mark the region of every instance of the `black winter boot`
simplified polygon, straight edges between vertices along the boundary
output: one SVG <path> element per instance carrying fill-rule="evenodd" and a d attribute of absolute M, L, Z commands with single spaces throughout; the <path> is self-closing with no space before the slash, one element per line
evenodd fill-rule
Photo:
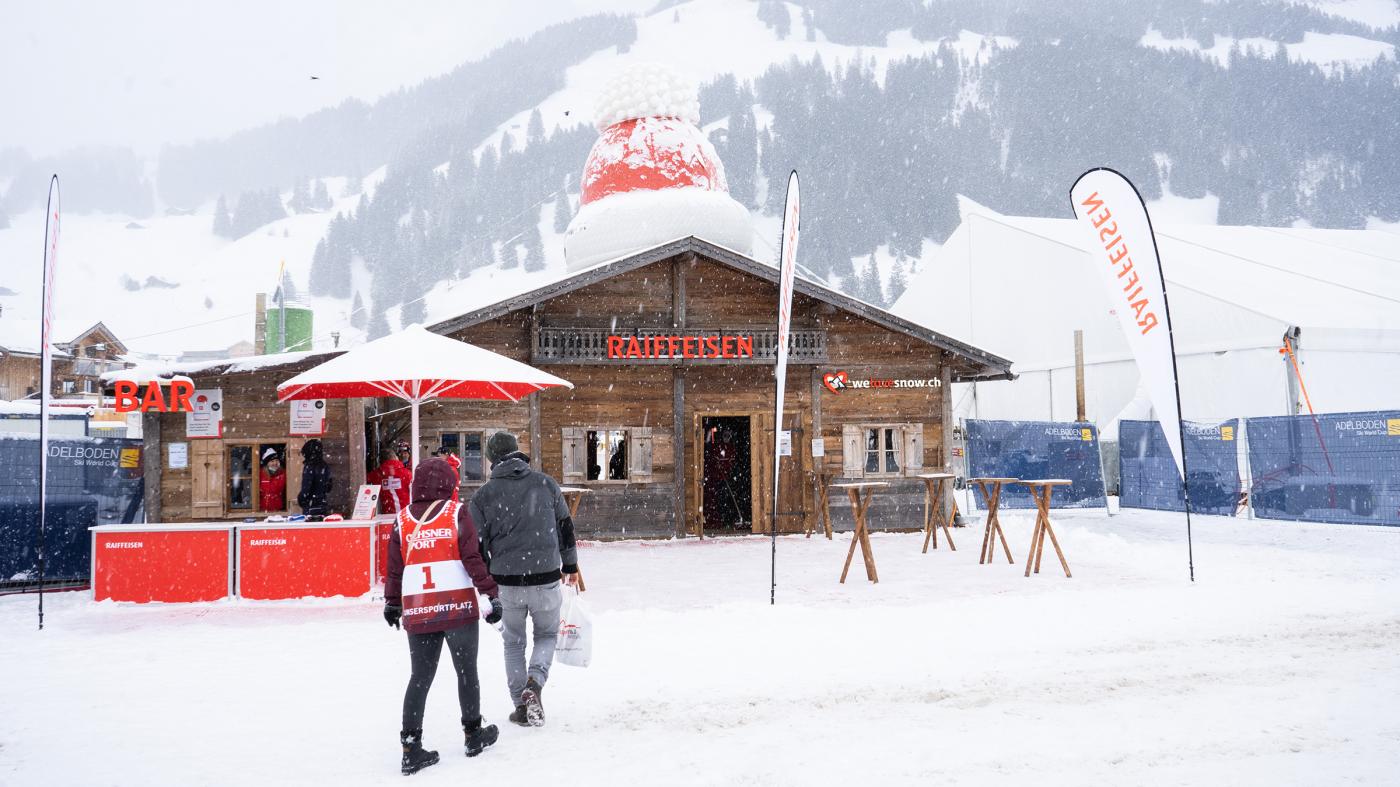
<path fill-rule="evenodd" d="M 402 775 L 410 775 L 439 762 L 439 756 L 437 752 L 424 750 L 421 740 L 422 736 L 422 729 L 401 731 L 401 742 L 402 750 L 401 771 Z"/>
<path fill-rule="evenodd" d="M 479 717 L 471 722 L 463 722 L 465 737 L 465 753 L 467 757 L 475 757 L 498 740 L 498 728 L 494 725 L 483 725 L 483 720 Z"/>
<path fill-rule="evenodd" d="M 531 726 L 527 714 L 525 705 L 517 705 L 515 709 L 509 716 L 509 721 L 517 725 L 524 727 Z"/>
<path fill-rule="evenodd" d="M 530 726 L 541 727 L 545 725 L 545 716 L 542 704 L 542 686 L 533 678 L 529 678 L 526 687 L 521 693 L 521 703 L 525 709 L 527 718 Z"/>

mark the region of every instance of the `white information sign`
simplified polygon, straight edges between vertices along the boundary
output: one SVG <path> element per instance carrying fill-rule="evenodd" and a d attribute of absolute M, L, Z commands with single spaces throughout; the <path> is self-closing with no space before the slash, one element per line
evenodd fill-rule
<path fill-rule="evenodd" d="M 378 510 L 377 506 L 380 493 L 380 485 L 364 484 L 358 487 L 354 509 L 350 519 L 355 520 L 369 520 L 375 517 Z"/>
<path fill-rule="evenodd" d="M 779 433 L 779 456 L 792 456 L 792 435 L 791 430 L 781 430 Z"/>
<path fill-rule="evenodd" d="M 188 443 L 182 442 L 172 442 L 167 445 L 168 455 L 167 464 L 168 468 L 174 470 L 187 469 L 189 464 L 188 455 Z"/>
<path fill-rule="evenodd" d="M 325 424 L 326 402 L 323 398 L 311 400 L 293 400 L 290 404 L 290 436 L 322 436 L 325 432 Z"/>
<path fill-rule="evenodd" d="M 812 457 L 817 458 L 824 457 L 825 453 L 824 448 L 824 438 L 814 438 L 811 442 L 811 453 Z"/>
<path fill-rule="evenodd" d="M 190 397 L 191 411 L 186 412 L 186 438 L 218 438 L 222 436 L 222 423 L 223 413 L 221 389 L 196 389 Z"/>

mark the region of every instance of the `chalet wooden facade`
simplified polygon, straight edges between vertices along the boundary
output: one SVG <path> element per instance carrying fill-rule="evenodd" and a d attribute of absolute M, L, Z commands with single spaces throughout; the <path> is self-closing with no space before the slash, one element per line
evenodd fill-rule
<path fill-rule="evenodd" d="M 562 278 L 545 286 L 440 323 L 430 329 L 552 371 L 576 387 L 544 391 L 516 403 L 442 400 L 421 408 L 422 456 L 447 446 L 461 456 L 463 499 L 490 475 L 483 448 L 493 431 L 510 430 L 536 466 L 568 486 L 587 488 L 576 523 L 584 536 L 669 536 L 729 532 L 768 532 L 774 519 L 771 503 L 774 440 L 784 445 L 776 519 L 779 532 L 796 532 L 815 519 L 818 484 L 855 478 L 887 480 L 890 490 L 875 497 L 872 526 L 919 526 L 922 486 L 912 475 L 948 465 L 949 384 L 1007 378 L 1010 362 L 800 278 L 795 288 L 784 422 L 779 429 L 774 420 L 776 269 L 692 236 Z M 220 388 L 224 398 L 224 434 L 219 439 L 185 439 L 183 413 L 146 417 L 147 456 L 162 458 L 155 478 L 148 475 L 148 512 L 162 521 L 265 516 L 242 499 L 250 452 L 280 445 L 289 459 L 288 501 L 295 501 L 301 438 L 288 435 L 289 406 L 275 404 L 276 385 L 329 356 L 325 354 L 269 365 L 268 356 L 248 372 L 246 362 L 187 371 L 199 388 Z M 368 453 L 406 434 L 401 402 L 329 401 L 324 441 L 337 484 L 331 508 L 348 512 L 350 490 L 364 478 Z M 188 468 L 171 468 L 169 453 L 171 442 L 188 443 Z M 845 500 L 833 495 L 831 507 L 839 525 Z"/>
<path fill-rule="evenodd" d="M 102 374 L 130 366 L 121 359 L 128 349 L 104 323 L 98 322 L 68 341 L 54 342 L 56 352 L 53 360 L 51 396 L 70 398 L 89 396 L 95 398 L 100 394 Z M 0 400 L 32 398 L 38 393 L 40 385 L 40 354 L 35 340 L 34 346 L 10 347 L 0 346 Z"/>
<path fill-rule="evenodd" d="M 916 504 L 923 488 L 910 475 L 947 464 L 948 385 L 953 382 L 1007 378 L 1010 362 L 895 317 L 882 310 L 801 279 L 797 280 L 782 429 L 774 425 L 776 269 L 695 238 L 687 238 L 570 276 L 547 286 L 433 326 L 439 332 L 550 370 L 576 386 L 543 392 L 516 404 L 443 401 L 422 415 L 423 451 L 449 444 L 464 458 L 464 494 L 489 471 L 481 450 L 489 433 L 504 428 L 514 433 L 537 467 L 568 485 L 590 488 L 579 512 L 580 530 L 597 535 L 671 536 L 713 531 L 769 531 L 774 439 L 791 448 L 780 458 L 779 532 L 798 531 L 816 514 L 816 484 L 844 477 L 890 480 L 892 494 L 877 496 L 877 505 L 887 509 Z"/>
<path fill-rule="evenodd" d="M 190 376 L 198 391 L 218 391 L 221 396 L 221 428 L 218 437 L 190 435 L 185 413 L 146 413 L 143 420 L 145 499 L 147 522 L 261 519 L 274 514 L 301 513 L 296 506 L 302 470 L 301 447 L 315 435 L 293 433 L 290 406 L 276 402 L 276 387 L 280 382 L 333 356 L 329 354 L 295 353 L 283 359 L 273 356 L 220 363 L 195 363 L 186 368 L 174 365 L 165 372 Z M 325 401 L 324 433 L 320 437 L 333 479 L 331 509 L 349 514 L 355 489 L 365 480 L 365 399 Z M 270 447 L 282 455 L 287 475 L 285 494 L 280 508 L 264 508 L 261 495 L 260 456 Z"/>

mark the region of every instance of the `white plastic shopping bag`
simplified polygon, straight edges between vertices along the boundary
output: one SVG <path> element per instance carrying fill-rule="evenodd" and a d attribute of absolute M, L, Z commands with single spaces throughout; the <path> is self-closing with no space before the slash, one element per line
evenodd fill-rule
<path fill-rule="evenodd" d="M 591 661 L 592 641 L 592 631 L 591 620 L 576 588 L 564 586 L 565 599 L 561 611 L 561 620 L 555 655 L 555 660 L 563 664 L 578 667 L 588 667 Z"/>

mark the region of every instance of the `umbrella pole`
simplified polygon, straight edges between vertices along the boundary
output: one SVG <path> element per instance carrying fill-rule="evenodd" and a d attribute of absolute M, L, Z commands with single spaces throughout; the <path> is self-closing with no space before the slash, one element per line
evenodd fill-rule
<path fill-rule="evenodd" d="M 420 403 L 419 399 L 415 397 L 411 402 L 411 453 L 414 473 L 416 472 L 420 462 L 420 423 L 419 419 Z"/>

